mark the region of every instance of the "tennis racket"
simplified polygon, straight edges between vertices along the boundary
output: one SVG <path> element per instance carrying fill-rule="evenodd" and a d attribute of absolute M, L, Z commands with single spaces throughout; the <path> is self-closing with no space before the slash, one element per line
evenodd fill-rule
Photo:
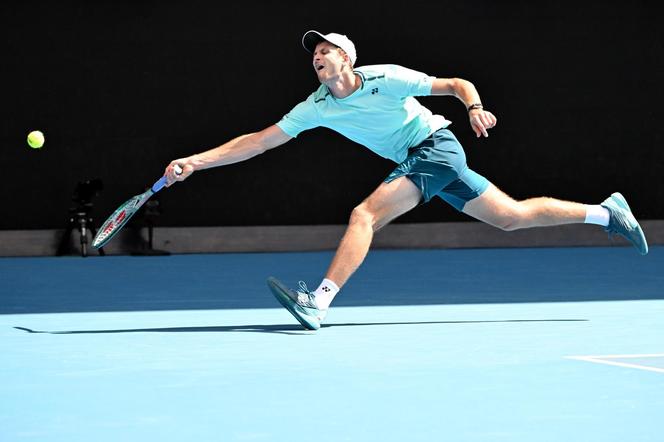
<path fill-rule="evenodd" d="M 142 194 L 136 195 L 118 207 L 108 219 L 103 224 L 93 240 L 92 246 L 97 249 L 103 246 L 110 241 L 113 237 L 129 220 L 151 196 L 158 192 L 166 185 L 167 179 L 165 174 L 149 189 Z M 182 170 L 180 166 L 174 165 L 175 174 L 181 174 Z"/>

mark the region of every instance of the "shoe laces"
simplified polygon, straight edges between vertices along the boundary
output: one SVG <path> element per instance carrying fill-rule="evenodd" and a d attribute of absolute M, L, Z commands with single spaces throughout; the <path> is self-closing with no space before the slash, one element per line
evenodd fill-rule
<path fill-rule="evenodd" d="M 297 292 L 298 300 L 297 300 L 300 305 L 312 308 L 318 308 L 316 303 L 314 294 L 308 288 L 304 281 L 298 281 L 299 289 Z"/>

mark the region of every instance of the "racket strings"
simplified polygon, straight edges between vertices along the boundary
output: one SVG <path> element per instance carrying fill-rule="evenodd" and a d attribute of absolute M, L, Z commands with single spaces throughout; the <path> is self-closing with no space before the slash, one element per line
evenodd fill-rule
<path fill-rule="evenodd" d="M 115 211 L 102 226 L 99 232 L 95 237 L 93 241 L 93 247 L 97 247 L 105 242 L 113 236 L 131 217 L 140 206 L 141 198 L 132 198 Z"/>

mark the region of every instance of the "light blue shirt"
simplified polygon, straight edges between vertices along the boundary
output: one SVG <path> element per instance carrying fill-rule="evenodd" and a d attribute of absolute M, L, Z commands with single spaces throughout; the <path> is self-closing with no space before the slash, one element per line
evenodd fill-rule
<path fill-rule="evenodd" d="M 399 163 L 406 159 L 408 149 L 420 143 L 436 130 L 446 127 L 451 123 L 442 116 L 433 114 L 413 97 L 430 95 L 434 77 L 396 65 L 375 65 L 356 68 L 354 72 L 361 76 L 362 86 L 346 98 L 335 98 L 324 83 L 304 101 L 297 105 L 276 124 L 289 136 L 295 137 L 303 131 L 317 127 L 327 127 L 370 149 L 379 155 Z"/>

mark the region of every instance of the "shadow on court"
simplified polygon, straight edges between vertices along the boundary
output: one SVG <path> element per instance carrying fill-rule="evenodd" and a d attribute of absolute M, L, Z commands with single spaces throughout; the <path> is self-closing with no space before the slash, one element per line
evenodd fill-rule
<path fill-rule="evenodd" d="M 43 331 L 30 329 L 25 327 L 13 327 L 16 329 L 31 333 L 54 334 L 104 334 L 127 333 L 174 333 L 191 332 L 195 333 L 224 332 L 246 332 L 300 334 L 304 332 L 309 333 L 300 326 L 291 324 L 281 324 L 277 325 L 240 325 L 220 326 L 186 327 L 147 328 L 125 329 L 101 330 Z M 403 322 L 380 322 L 358 323 L 339 323 L 323 324 L 322 328 L 352 327 L 361 326 L 390 326 L 413 325 L 458 324 L 512 323 L 531 323 L 554 322 L 586 322 L 588 319 L 539 319 L 535 320 L 519 319 L 517 320 L 455 321 L 425 321 Z"/>

